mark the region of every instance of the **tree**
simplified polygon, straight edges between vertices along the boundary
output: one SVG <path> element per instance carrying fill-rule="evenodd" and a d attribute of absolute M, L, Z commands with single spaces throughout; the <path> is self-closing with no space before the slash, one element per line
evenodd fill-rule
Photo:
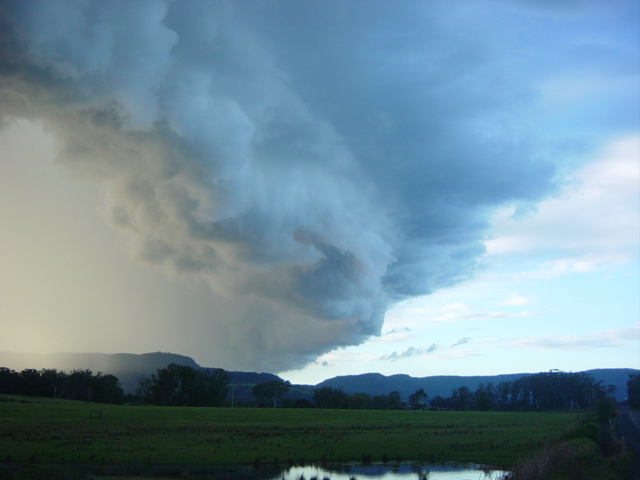
<path fill-rule="evenodd" d="M 221 406 L 229 390 L 230 377 L 223 369 L 205 370 L 197 370 L 191 367 L 171 364 L 160 370 L 149 378 L 140 379 L 137 392 L 145 402 L 156 405 L 175 406 Z"/>
<path fill-rule="evenodd" d="M 495 400 L 495 394 L 492 382 L 485 385 L 486 384 L 481 383 L 476 390 L 474 394 L 474 398 L 477 409 L 481 411 L 487 411 L 493 408 Z"/>
<path fill-rule="evenodd" d="M 472 408 L 473 395 L 470 389 L 464 385 L 453 390 L 451 395 L 450 400 L 451 407 L 455 410 L 468 410 Z"/>
<path fill-rule="evenodd" d="M 599 422 L 602 423 L 608 422 L 616 418 L 617 414 L 616 401 L 612 398 L 603 398 L 597 402 L 596 409 L 596 414 Z"/>
<path fill-rule="evenodd" d="M 56 369 L 44 369 L 40 371 L 40 376 L 47 392 L 47 395 L 50 395 L 54 398 L 58 398 L 63 396 L 65 392 L 65 384 L 67 377 L 66 373 L 57 371 Z M 108 404 L 112 402 L 104 402 Z M 112 403 L 118 403 L 117 401 Z"/>
<path fill-rule="evenodd" d="M 217 368 L 200 371 L 198 371 L 197 384 L 196 388 L 199 393 L 197 397 L 200 406 L 204 406 L 219 407 L 223 405 L 224 401 L 228 394 L 230 387 L 231 378 L 225 370 Z"/>
<path fill-rule="evenodd" d="M 497 406 L 497 410 L 510 410 L 512 405 L 511 404 L 511 389 L 513 382 L 507 382 L 501 382 L 497 385 L 496 390 L 496 394 L 495 399 Z"/>
<path fill-rule="evenodd" d="M 189 396 L 197 372 L 192 367 L 171 364 L 162 369 L 158 369 L 156 374 L 151 376 L 150 394 L 151 393 L 150 403 L 158 405 L 169 406 L 187 406 L 190 399 Z"/>
<path fill-rule="evenodd" d="M 389 408 L 389 400 L 387 395 L 376 395 L 372 397 L 372 408 L 376 410 L 385 410 Z"/>
<path fill-rule="evenodd" d="M 252 393 L 259 404 L 265 404 L 273 401 L 273 407 L 276 408 L 276 401 L 288 392 L 290 383 L 278 380 L 274 380 L 257 383 L 252 389 Z"/>
<path fill-rule="evenodd" d="M 400 392 L 396 391 L 391 391 L 388 396 L 389 402 L 388 408 L 392 410 L 394 410 L 401 409 L 403 405 L 401 399 L 401 397 Z"/>
<path fill-rule="evenodd" d="M 613 395 L 615 387 L 610 385 L 606 387 L 585 372 L 570 373 L 554 370 L 547 372 L 524 376 L 512 381 L 499 383 L 492 395 L 494 403 L 499 410 L 553 410 L 583 408 L 595 408 L 599 400 Z M 491 397 L 491 392 L 487 391 L 487 396 Z"/>
<path fill-rule="evenodd" d="M 119 404 L 123 402 L 124 394 L 118 378 L 110 374 L 105 375 L 100 372 L 91 379 L 91 388 L 94 402 L 101 403 Z"/>
<path fill-rule="evenodd" d="M 43 369 L 39 371 L 32 369 L 26 369 L 19 373 L 5 368 L 0 368 L 0 393 L 11 393 L 32 396 L 48 397 L 90 401 L 115 404 L 122 403 L 124 395 L 117 376 L 99 374 L 95 375 L 89 370 L 84 369 L 74 370 L 69 374 L 55 369 Z"/>
<path fill-rule="evenodd" d="M 425 399 L 429 396 L 425 392 L 423 388 L 421 388 L 409 396 L 409 404 L 414 410 L 418 410 L 423 409 L 425 405 L 420 401 L 424 398 Z"/>
<path fill-rule="evenodd" d="M 20 383 L 19 391 L 22 395 L 33 396 L 38 396 L 42 397 L 51 396 L 44 385 L 40 376 L 40 372 L 34 369 L 26 369 L 21 371 L 19 375 Z"/>
<path fill-rule="evenodd" d="M 431 408 L 441 410 L 447 409 L 449 406 L 449 401 L 443 397 L 441 396 L 436 396 L 429 402 L 431 407 Z"/>
<path fill-rule="evenodd" d="M 399 391 L 394 391 L 386 395 L 375 395 L 372 399 L 372 408 L 378 410 L 386 410 L 401 409 L 403 405 Z"/>
<path fill-rule="evenodd" d="M 15 371 L 4 367 L 0 367 L 0 393 L 5 394 L 16 394 L 19 392 L 20 382 L 20 378 L 19 374 Z"/>
<path fill-rule="evenodd" d="M 148 403 L 152 403 L 152 388 L 153 384 L 151 378 L 144 376 L 139 378 L 137 387 L 135 389 L 135 395 L 140 398 L 143 402 Z"/>
<path fill-rule="evenodd" d="M 66 380 L 66 387 L 67 393 L 64 398 L 79 400 L 83 400 L 90 402 L 93 398 L 92 378 L 93 374 L 91 370 L 85 369 L 79 369 L 71 371 Z"/>
<path fill-rule="evenodd" d="M 332 387 L 323 387 L 313 391 L 313 398 L 318 408 L 337 409 L 346 408 L 347 404 L 347 395 L 340 389 Z"/>
<path fill-rule="evenodd" d="M 629 375 L 629 379 L 627 383 L 628 402 L 630 407 L 636 409 L 640 409 L 640 373 L 633 373 Z"/>

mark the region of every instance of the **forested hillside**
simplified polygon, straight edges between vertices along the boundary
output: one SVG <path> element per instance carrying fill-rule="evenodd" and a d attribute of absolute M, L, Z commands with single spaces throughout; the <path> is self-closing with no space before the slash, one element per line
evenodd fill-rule
<path fill-rule="evenodd" d="M 368 373 L 366 374 L 334 377 L 318 384 L 315 388 L 330 387 L 341 389 L 347 394 L 360 393 L 367 393 L 371 395 L 382 395 L 397 390 L 405 400 L 409 395 L 422 388 L 432 398 L 437 396 L 448 397 L 454 389 L 465 386 L 474 391 L 482 384 L 492 384 L 497 385 L 503 382 L 510 382 L 531 374 L 526 373 L 489 376 L 434 376 L 418 378 L 407 375 L 397 375 L 385 376 L 378 373 Z M 626 401 L 627 391 L 626 383 L 629 379 L 629 374 L 640 372 L 640 370 L 621 368 L 623 369 L 596 369 L 583 372 L 592 376 L 596 380 L 606 386 L 613 385 L 616 389 L 613 395 L 618 401 Z"/>

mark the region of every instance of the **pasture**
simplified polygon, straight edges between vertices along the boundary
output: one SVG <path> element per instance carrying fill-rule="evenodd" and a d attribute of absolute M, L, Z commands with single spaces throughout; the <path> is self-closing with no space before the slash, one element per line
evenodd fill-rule
<path fill-rule="evenodd" d="M 457 461 L 508 467 L 521 455 L 531 453 L 550 441 L 576 428 L 578 421 L 577 413 L 549 412 L 467 412 L 219 408 L 114 406 L 27 397 L 0 396 L 0 462 L 36 464 L 151 464 L 158 465 L 271 464 L 356 461 L 372 462 L 418 461 L 425 462 Z"/>

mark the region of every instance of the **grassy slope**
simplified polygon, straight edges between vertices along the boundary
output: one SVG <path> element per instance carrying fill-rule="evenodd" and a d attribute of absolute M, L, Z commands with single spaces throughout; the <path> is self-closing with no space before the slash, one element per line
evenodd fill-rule
<path fill-rule="evenodd" d="M 389 460 L 454 461 L 510 466 L 518 456 L 534 451 L 541 445 L 576 427 L 576 413 L 435 412 L 352 410 L 200 408 L 114 406 L 27 398 L 0 396 L 0 461 L 59 463 L 119 463 L 198 464 L 274 462 L 358 461 L 367 456 L 373 461 Z"/>

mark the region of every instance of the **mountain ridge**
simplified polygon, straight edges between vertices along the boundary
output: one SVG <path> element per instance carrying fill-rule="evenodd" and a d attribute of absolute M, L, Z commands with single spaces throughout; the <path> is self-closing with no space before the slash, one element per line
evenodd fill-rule
<path fill-rule="evenodd" d="M 454 375 L 438 375 L 422 377 L 413 377 L 406 374 L 396 374 L 387 376 L 378 373 L 338 376 L 323 381 L 311 388 L 333 387 L 342 389 L 347 394 L 362 392 L 372 395 L 387 394 L 391 391 L 398 391 L 403 399 L 422 387 L 428 395 L 430 400 L 436 396 L 448 397 L 453 389 L 464 386 L 474 390 L 482 383 L 486 384 L 490 382 L 495 385 L 504 381 L 512 381 L 518 378 L 540 372 L 470 376 Z M 627 396 L 626 383 L 630 373 L 640 373 L 640 370 L 628 368 L 604 368 L 587 370 L 580 372 L 592 375 L 596 381 L 601 381 L 605 385 L 612 385 L 616 386 L 615 398 L 619 401 L 625 401 Z"/>
<path fill-rule="evenodd" d="M 193 358 L 183 355 L 165 352 L 154 352 L 141 354 L 67 353 L 41 354 L 18 353 L 2 351 L 0 355 L 0 366 L 15 370 L 51 368 L 66 371 L 77 369 L 89 369 L 95 373 L 100 372 L 118 377 L 125 392 L 133 394 L 141 377 L 150 375 L 172 363 L 199 369 L 211 370 L 216 367 L 201 367 Z M 341 388 L 346 394 L 359 393 L 366 393 L 370 395 L 386 395 L 393 391 L 398 391 L 404 399 L 422 387 L 431 399 L 437 396 L 448 397 L 452 390 L 464 385 L 475 391 L 480 383 L 492 383 L 497 384 L 503 381 L 511 381 L 533 373 L 465 376 L 459 375 L 439 375 L 420 377 L 414 377 L 407 374 L 384 375 L 375 371 L 361 374 L 337 376 L 323 381 L 315 385 L 293 385 L 291 390 L 309 392 L 315 389 L 325 387 Z M 630 373 L 640 373 L 640 370 L 628 368 L 610 368 L 608 369 L 593 369 L 584 371 L 605 385 L 614 385 L 617 389 L 614 397 L 619 401 L 624 401 L 627 395 L 626 384 Z M 231 383 L 238 386 L 273 380 L 283 380 L 273 373 L 257 372 L 227 371 L 231 377 Z M 286 397 L 310 397 L 292 392 Z M 250 397 L 250 391 L 245 388 L 242 397 Z M 243 390 L 236 390 L 239 395 Z"/>
<path fill-rule="evenodd" d="M 197 369 L 214 370 L 214 368 L 200 366 L 193 358 L 184 355 L 165 352 L 153 352 L 140 354 L 118 353 L 114 354 L 94 353 L 58 353 L 44 354 L 20 353 L 0 351 L 0 366 L 18 371 L 26 369 L 55 369 L 68 372 L 78 369 L 87 369 L 95 373 L 100 372 L 117 376 L 125 393 L 134 393 L 141 377 L 147 377 L 172 363 Z M 231 383 L 237 384 L 258 383 L 263 381 L 283 380 L 275 374 L 259 372 L 227 371 L 231 377 Z"/>

